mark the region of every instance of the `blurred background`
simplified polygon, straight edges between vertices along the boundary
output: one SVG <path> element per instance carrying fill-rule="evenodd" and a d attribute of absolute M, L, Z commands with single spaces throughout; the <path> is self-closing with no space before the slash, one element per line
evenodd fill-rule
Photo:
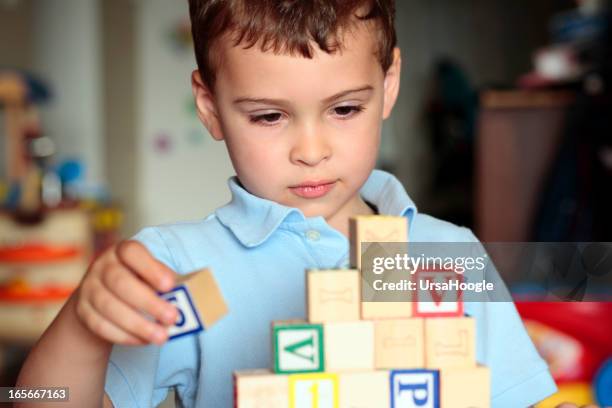
<path fill-rule="evenodd" d="M 233 173 L 224 145 L 213 141 L 196 117 L 190 86 L 190 73 L 195 67 L 186 0 L 0 0 L 0 385 L 12 385 L 26 353 L 58 311 L 98 252 L 147 225 L 201 218 L 230 199 L 226 181 Z M 612 241 L 612 122 L 611 95 L 612 73 L 610 14 L 605 0 L 574 1 L 550 0 L 397 0 L 397 31 L 403 59 L 401 91 L 393 115 L 385 122 L 378 166 L 397 175 L 421 211 L 472 228 L 482 241 Z M 610 305 L 577 303 L 564 305 L 519 304 L 519 308 L 542 355 L 547 359 L 564 393 L 554 398 L 612 405 L 610 392 L 612 320 Z M 553 406 L 554 400 L 540 406 Z"/>

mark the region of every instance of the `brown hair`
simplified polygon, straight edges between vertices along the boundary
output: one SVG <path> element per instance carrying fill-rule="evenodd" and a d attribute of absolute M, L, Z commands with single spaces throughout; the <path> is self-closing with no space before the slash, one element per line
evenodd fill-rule
<path fill-rule="evenodd" d="M 315 42 L 321 50 L 331 54 L 341 47 L 339 38 L 342 31 L 350 28 L 354 23 L 353 16 L 359 21 L 370 20 L 377 22 L 378 45 L 376 54 L 384 73 L 391 66 L 396 40 L 396 35 L 394 26 L 395 10 L 394 0 L 189 0 L 189 7 L 196 58 L 199 70 L 205 82 L 213 92 L 215 80 L 215 64 L 211 55 L 215 41 L 227 33 L 234 35 L 234 46 L 244 43 L 245 48 L 250 48 L 260 41 L 260 47 L 262 51 L 272 50 L 276 53 L 300 54 L 307 58 L 312 58 L 313 52 L 311 42 Z M 361 15 L 357 14 L 362 8 L 368 6 L 367 12 Z"/>

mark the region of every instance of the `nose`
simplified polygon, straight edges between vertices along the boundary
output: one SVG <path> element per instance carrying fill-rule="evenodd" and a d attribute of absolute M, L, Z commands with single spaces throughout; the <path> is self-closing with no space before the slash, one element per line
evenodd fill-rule
<path fill-rule="evenodd" d="M 315 166 L 322 162 L 327 160 L 331 157 L 332 151 L 328 138 L 320 128 L 316 126 L 303 126 L 298 131 L 290 153 L 290 158 L 292 163 L 305 166 Z"/>

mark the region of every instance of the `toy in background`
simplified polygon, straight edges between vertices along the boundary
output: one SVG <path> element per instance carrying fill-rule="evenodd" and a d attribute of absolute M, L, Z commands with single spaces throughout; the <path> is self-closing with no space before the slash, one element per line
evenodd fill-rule
<path fill-rule="evenodd" d="M 52 320 L 86 271 L 93 254 L 108 246 L 118 239 L 118 231 L 121 221 L 121 214 L 103 194 L 88 195 L 88 200 L 83 199 L 85 191 L 79 183 L 82 178 L 82 164 L 73 160 L 67 160 L 55 167 L 52 161 L 56 149 L 53 141 L 44 134 L 36 104 L 49 101 L 51 94 L 44 83 L 22 72 L 0 71 L 0 107 L 3 111 L 6 126 L 2 133 L 2 141 L 5 152 L 5 167 L 3 175 L 4 192 L 0 206 L 0 340 L 14 344 L 32 344 Z"/>
<path fill-rule="evenodd" d="M 539 302 L 517 302 L 517 308 L 525 322 L 526 327 L 539 352 L 548 363 L 552 374 L 558 385 L 559 392 L 536 406 L 540 408 L 555 407 L 562 402 L 569 401 L 581 405 L 596 403 L 603 407 L 612 406 L 612 319 L 612 303 L 576 302 L 551 303 Z"/>
<path fill-rule="evenodd" d="M 439 317 L 441 309 L 447 310 L 446 302 L 435 303 L 429 307 L 415 308 L 420 313 L 415 313 L 409 298 L 402 308 L 397 303 L 361 302 L 361 278 L 359 268 L 362 241 L 408 242 L 406 217 L 361 216 L 351 219 L 351 270 L 310 270 L 306 271 L 307 301 L 307 319 L 272 322 L 273 369 L 242 370 L 234 373 L 235 406 L 239 408 L 266 407 L 308 407 L 331 408 L 359 406 L 365 408 L 406 407 L 490 407 L 490 376 L 488 368 L 476 364 L 475 323 L 472 317 L 464 316 L 460 298 L 455 302 L 454 313 L 444 313 L 449 317 Z"/>

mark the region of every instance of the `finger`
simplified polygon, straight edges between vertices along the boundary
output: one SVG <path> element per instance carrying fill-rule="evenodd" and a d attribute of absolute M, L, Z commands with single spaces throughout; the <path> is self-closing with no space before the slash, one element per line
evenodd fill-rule
<path fill-rule="evenodd" d="M 147 313 L 159 321 L 171 326 L 178 318 L 176 308 L 168 302 L 162 299 L 148 286 L 130 272 L 124 269 L 120 266 L 114 266 L 107 269 L 102 277 L 102 282 L 106 288 L 114 294 L 118 298 L 122 300 L 134 309 Z"/>
<path fill-rule="evenodd" d="M 81 318 L 90 331 L 91 331 L 96 335 L 114 344 L 133 345 L 143 345 L 148 343 L 139 338 L 128 333 L 118 327 L 113 323 L 106 319 L 96 311 L 92 305 L 85 301 L 78 303 L 77 309 Z"/>
<path fill-rule="evenodd" d="M 146 247 L 139 242 L 134 240 L 122 241 L 117 247 L 117 255 L 120 261 L 132 270 L 153 287 L 160 291 L 165 292 L 173 288 L 175 277 L 175 273 L 163 263 L 155 259 L 146 248 Z"/>
<path fill-rule="evenodd" d="M 131 335 L 141 339 L 147 342 L 152 342 L 156 344 L 163 344 L 167 338 L 167 330 L 162 326 L 146 319 L 143 315 L 139 313 L 124 303 L 111 292 L 100 286 L 100 289 L 95 291 L 90 300 L 92 306 L 101 316 L 112 323 L 120 329 Z"/>

